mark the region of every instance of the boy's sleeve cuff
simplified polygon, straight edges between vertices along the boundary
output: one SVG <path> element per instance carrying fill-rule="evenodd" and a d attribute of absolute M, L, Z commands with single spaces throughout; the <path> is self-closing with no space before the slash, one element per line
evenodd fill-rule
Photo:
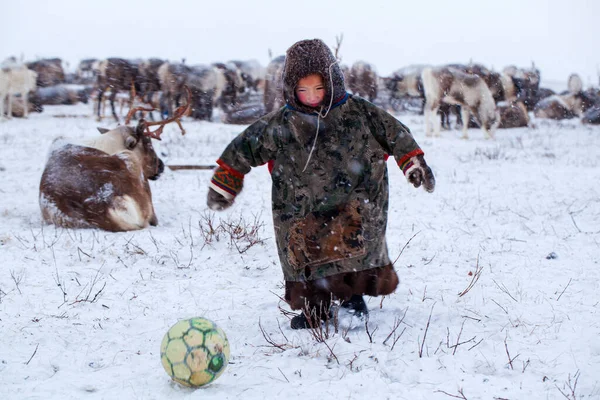
<path fill-rule="evenodd" d="M 230 200 L 237 196 L 242 189 L 243 185 L 243 179 L 244 175 L 240 173 L 234 174 L 231 171 L 220 166 L 215 170 L 209 186 L 218 193 Z"/>
<path fill-rule="evenodd" d="M 403 156 L 398 162 L 398 164 L 402 171 L 405 176 L 408 176 L 417 166 L 414 162 L 413 157 L 420 155 L 424 155 L 424 152 L 420 148 L 412 151 Z"/>

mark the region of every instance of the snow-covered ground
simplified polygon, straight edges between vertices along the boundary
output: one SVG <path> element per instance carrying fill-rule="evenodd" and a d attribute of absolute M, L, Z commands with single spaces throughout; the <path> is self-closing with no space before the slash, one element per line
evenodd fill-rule
<path fill-rule="evenodd" d="M 534 120 L 535 128 L 498 131 L 496 141 L 485 141 L 480 130 L 470 130 L 471 140 L 461 140 L 459 131 L 444 132 L 442 138 L 425 138 L 422 117 L 410 115 L 398 117 L 411 128 L 435 174 L 438 183 L 433 195 L 409 186 L 394 162 L 390 160 L 390 213 L 387 242 L 401 281 L 396 293 L 383 299 L 369 297 L 370 319 L 363 322 L 340 311 L 339 331 L 320 343 L 307 331 L 291 331 L 282 300 L 283 283 L 273 237 L 270 207 L 270 179 L 266 167 L 257 168 L 245 178 L 245 187 L 232 209 L 215 215 L 205 207 L 210 171 L 168 171 L 151 185 L 160 226 L 136 232 L 113 233 L 91 230 L 64 230 L 42 224 L 37 199 L 39 182 L 50 140 L 59 135 L 86 137 L 97 135 L 89 106 L 47 106 L 44 113 L 0 123 L 0 399 L 428 399 L 600 399 L 600 127 L 582 126 L 578 120 L 558 122 Z M 231 346 L 230 366 L 216 382 L 195 391 L 172 383 L 160 364 L 160 342 L 167 329 L 181 318 L 204 315 L 226 330 Z M 167 164 L 212 164 L 226 145 L 244 127 L 186 120 L 187 135 L 182 137 L 176 127 L 169 127 L 156 147 Z M 258 230 L 258 235 L 235 240 L 224 229 L 212 235 L 206 234 L 209 219 L 216 226 Z M 102 126 L 116 125 L 108 118 Z"/>

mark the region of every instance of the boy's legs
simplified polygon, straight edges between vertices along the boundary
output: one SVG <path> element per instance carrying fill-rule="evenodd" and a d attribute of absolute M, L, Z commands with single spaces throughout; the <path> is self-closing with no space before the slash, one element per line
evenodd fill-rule
<path fill-rule="evenodd" d="M 286 281 L 286 288 L 285 299 L 293 310 L 303 310 L 303 317 L 311 316 L 310 323 L 315 324 L 330 317 L 329 313 L 332 300 L 341 299 L 343 306 L 353 309 L 356 315 L 369 313 L 362 295 L 376 296 L 392 294 L 400 281 L 391 264 L 385 266 L 357 272 L 343 273 L 315 280 L 296 282 Z M 295 322 L 300 323 L 301 316 L 297 316 Z M 294 320 L 291 325 L 294 327 Z"/>
<path fill-rule="evenodd" d="M 301 314 L 292 318 L 291 325 L 292 329 L 302 329 L 320 326 L 321 321 L 328 320 L 330 316 L 330 310 L 332 298 L 332 293 L 327 288 L 327 278 L 322 278 L 313 281 L 295 282 L 286 281 L 286 288 L 285 299 L 293 310 L 302 310 Z"/>

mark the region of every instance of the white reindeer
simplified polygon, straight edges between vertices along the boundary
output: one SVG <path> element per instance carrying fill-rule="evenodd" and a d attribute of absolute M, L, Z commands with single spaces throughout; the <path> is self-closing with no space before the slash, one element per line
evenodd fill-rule
<path fill-rule="evenodd" d="M 28 96 L 29 92 L 36 89 L 37 73 L 23 66 L 1 69 L 0 72 L 0 118 L 4 117 L 4 101 L 7 97 L 7 118 L 12 118 L 12 104 L 14 95 L 20 94 L 24 105 L 24 117 L 27 117 L 28 111 Z"/>
<path fill-rule="evenodd" d="M 463 138 L 468 139 L 468 123 L 470 113 L 474 116 L 484 132 L 486 138 L 494 138 L 495 131 L 500 121 L 500 117 L 490 90 L 484 81 L 479 76 L 468 74 L 454 68 L 444 67 L 433 68 L 427 67 L 422 72 L 423 87 L 426 101 L 424 112 L 425 116 L 425 130 L 427 136 L 431 136 L 431 128 L 433 123 L 435 136 L 440 136 L 441 122 L 437 114 L 441 102 L 461 106 L 461 115 L 463 123 Z"/>

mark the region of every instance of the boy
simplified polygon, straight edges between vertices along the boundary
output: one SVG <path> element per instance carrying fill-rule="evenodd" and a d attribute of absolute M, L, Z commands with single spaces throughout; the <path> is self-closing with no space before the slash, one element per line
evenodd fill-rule
<path fill-rule="evenodd" d="M 320 39 L 299 41 L 288 49 L 283 72 L 285 106 L 263 117 L 250 126 L 230 143 L 217 161 L 219 165 L 212 178 L 208 195 L 208 204 L 211 209 L 221 210 L 230 206 L 242 189 L 243 177 L 253 167 L 268 163 L 272 179 L 272 210 L 277 247 L 286 284 L 285 298 L 291 308 L 303 312 L 291 320 L 292 329 L 309 328 L 328 318 L 331 300 L 341 300 L 343 305 L 359 315 L 368 313 L 363 295 L 377 296 L 391 294 L 397 288 L 398 278 L 389 258 L 385 237 L 388 208 L 388 193 L 387 156 L 393 155 L 409 181 L 416 187 L 423 186 L 429 193 L 434 191 L 435 179 L 409 129 L 383 110 L 360 98 L 348 94 L 345 89 L 344 78 L 331 51 Z"/>

